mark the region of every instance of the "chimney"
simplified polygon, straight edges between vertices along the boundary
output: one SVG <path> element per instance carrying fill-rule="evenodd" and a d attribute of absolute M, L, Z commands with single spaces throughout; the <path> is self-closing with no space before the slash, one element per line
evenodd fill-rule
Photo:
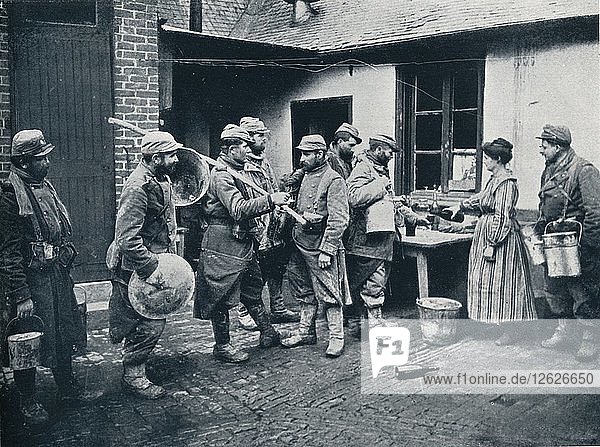
<path fill-rule="evenodd" d="M 307 21 L 313 16 L 318 14 L 318 11 L 311 6 L 311 2 L 319 1 L 317 0 L 283 0 L 288 3 L 293 3 L 293 23 L 298 24 L 303 23 Z"/>
<path fill-rule="evenodd" d="M 189 28 L 193 31 L 202 32 L 202 0 L 190 0 L 190 7 Z"/>

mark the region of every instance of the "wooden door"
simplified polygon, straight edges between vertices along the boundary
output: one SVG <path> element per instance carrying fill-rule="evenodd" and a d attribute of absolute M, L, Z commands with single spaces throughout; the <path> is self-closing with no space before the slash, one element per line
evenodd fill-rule
<path fill-rule="evenodd" d="M 14 31 L 11 36 L 12 75 L 12 116 L 13 132 L 28 128 L 40 128 L 47 140 L 56 146 L 50 157 L 51 167 L 49 177 L 70 212 L 74 234 L 74 242 L 80 254 L 74 264 L 73 274 L 76 281 L 104 280 L 108 276 L 104 263 L 106 250 L 113 237 L 115 213 L 115 192 L 113 131 L 105 119 L 112 114 L 110 7 L 83 1 L 83 5 L 95 8 L 95 15 L 78 15 L 66 10 L 65 20 L 77 20 L 81 19 L 82 23 L 61 23 L 61 17 L 42 16 L 38 9 L 41 2 L 33 2 L 30 11 L 19 5 L 19 11 L 11 11 L 11 18 Z"/>

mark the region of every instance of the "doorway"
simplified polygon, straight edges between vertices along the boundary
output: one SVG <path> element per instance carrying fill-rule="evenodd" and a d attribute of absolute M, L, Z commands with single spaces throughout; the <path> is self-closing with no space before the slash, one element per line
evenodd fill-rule
<path fill-rule="evenodd" d="M 352 124 L 352 96 L 339 97 L 294 101 L 291 102 L 292 138 L 292 157 L 294 169 L 299 167 L 299 163 L 300 155 L 299 151 L 294 149 L 300 142 L 302 136 L 313 134 L 319 134 L 323 136 L 327 144 L 331 142 L 334 133 L 341 124 L 345 122 Z"/>

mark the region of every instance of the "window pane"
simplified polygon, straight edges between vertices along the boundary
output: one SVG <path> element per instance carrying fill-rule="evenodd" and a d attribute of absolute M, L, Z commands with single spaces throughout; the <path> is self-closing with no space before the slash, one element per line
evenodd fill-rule
<path fill-rule="evenodd" d="M 457 191 L 470 191 L 475 189 L 476 183 L 476 159 L 475 155 L 461 155 L 453 154 L 452 159 L 452 164 L 451 177 L 449 181 L 449 189 Z"/>
<path fill-rule="evenodd" d="M 416 107 L 417 111 L 427 111 L 442 110 L 442 84 L 443 86 L 442 78 L 434 73 L 428 73 L 426 74 L 420 74 L 417 78 L 417 94 Z"/>
<path fill-rule="evenodd" d="M 441 150 L 442 114 L 436 114 L 434 115 L 420 115 L 416 117 L 416 150 Z"/>
<path fill-rule="evenodd" d="M 478 90 L 477 71 L 473 69 L 474 70 L 468 70 L 455 74 L 454 81 L 454 109 L 473 108 L 477 107 Z"/>
<path fill-rule="evenodd" d="M 441 157 L 440 152 L 436 154 L 416 154 L 416 189 L 423 189 L 427 187 L 431 189 L 440 185 L 441 171 Z"/>
<path fill-rule="evenodd" d="M 463 149 L 476 148 L 477 142 L 477 113 L 474 109 L 473 111 L 458 112 L 454 112 L 453 125 L 453 147 L 459 149 Z"/>

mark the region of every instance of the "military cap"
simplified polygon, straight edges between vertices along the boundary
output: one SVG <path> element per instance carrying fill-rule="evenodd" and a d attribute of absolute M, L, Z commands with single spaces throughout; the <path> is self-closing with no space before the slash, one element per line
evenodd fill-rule
<path fill-rule="evenodd" d="M 176 142 L 174 138 L 170 133 L 161 131 L 150 131 L 143 136 L 142 141 L 142 146 L 141 151 L 142 155 L 151 155 L 161 153 L 171 152 L 183 147 L 183 144 Z"/>
<path fill-rule="evenodd" d="M 393 152 L 397 152 L 400 150 L 397 146 L 396 142 L 392 137 L 385 135 L 381 134 L 377 134 L 370 137 L 369 140 L 370 145 L 374 144 L 376 142 L 383 143 L 387 145 L 391 148 Z"/>
<path fill-rule="evenodd" d="M 534 138 L 570 145 L 572 141 L 571 134 L 569 128 L 563 125 L 555 125 L 547 124 L 543 126 L 543 130 L 541 135 Z"/>
<path fill-rule="evenodd" d="M 240 121 L 240 127 L 245 130 L 250 134 L 255 133 L 265 134 L 270 132 L 268 128 L 265 125 L 263 121 L 258 118 L 252 117 L 243 117 Z"/>
<path fill-rule="evenodd" d="M 51 152 L 55 146 L 46 142 L 42 132 L 37 129 L 28 129 L 17 132 L 14 136 L 12 141 L 11 152 L 11 157 L 28 156 L 43 157 Z"/>
<path fill-rule="evenodd" d="M 254 143 L 254 141 L 248 132 L 241 127 L 237 125 L 233 124 L 227 124 L 223 130 L 220 136 L 221 139 L 231 138 L 235 138 L 246 142 L 247 143 Z"/>
<path fill-rule="evenodd" d="M 324 138 L 320 135 L 316 134 L 309 135 L 303 136 L 299 144 L 296 148 L 303 151 L 309 151 L 326 150 L 327 148 Z"/>
<path fill-rule="evenodd" d="M 361 144 L 362 140 L 359 136 L 359 132 L 357 128 L 345 122 L 340 125 L 340 127 L 335 131 L 334 135 L 334 139 L 338 138 L 340 133 L 346 133 L 355 139 L 357 144 Z"/>

